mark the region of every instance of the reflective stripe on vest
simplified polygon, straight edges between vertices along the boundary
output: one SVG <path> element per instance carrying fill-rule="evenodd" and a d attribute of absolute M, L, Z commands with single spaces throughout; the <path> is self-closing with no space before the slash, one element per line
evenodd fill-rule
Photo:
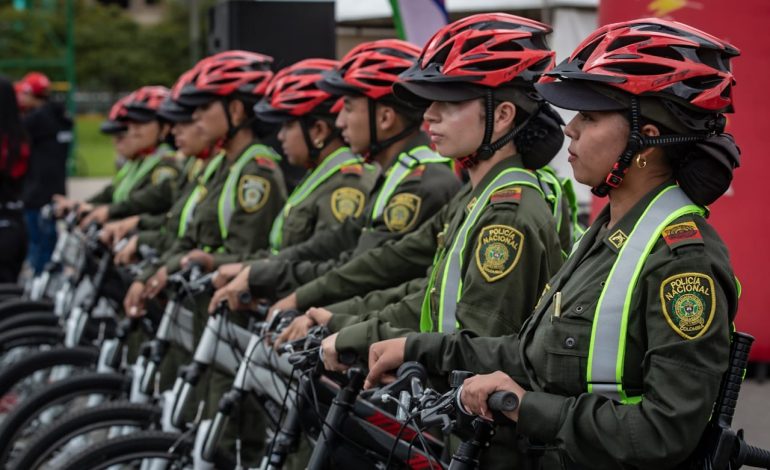
<path fill-rule="evenodd" d="M 285 219 L 289 214 L 291 209 L 302 203 L 316 188 L 335 174 L 344 166 L 362 162 L 361 158 L 351 153 L 348 147 L 342 147 L 323 160 L 320 165 L 313 170 L 290 195 L 283 209 L 278 215 L 273 223 L 270 234 L 270 246 L 273 253 L 277 253 L 282 247 L 283 229 Z"/>
<path fill-rule="evenodd" d="M 178 231 L 177 235 L 180 239 L 184 236 L 192 221 L 195 209 L 199 201 L 201 192 L 211 177 L 219 167 L 224 159 L 224 153 L 218 153 L 210 162 L 205 169 L 203 174 L 199 179 L 195 187 L 186 201 L 180 216 Z"/>
<path fill-rule="evenodd" d="M 236 204 L 236 189 L 243 167 L 258 155 L 264 156 L 277 162 L 281 158 L 270 148 L 261 144 L 254 144 L 247 148 L 239 158 L 231 167 L 226 181 L 220 196 L 218 204 L 218 219 L 221 237 L 223 241 L 227 239 L 229 232 L 229 223 L 235 210 Z"/>
<path fill-rule="evenodd" d="M 136 183 L 139 181 L 155 168 L 162 161 L 162 156 L 170 152 L 171 148 L 165 144 L 161 144 L 157 148 L 151 155 L 136 163 L 121 179 L 113 194 L 113 202 L 121 202 L 127 200 Z"/>
<path fill-rule="evenodd" d="M 388 171 L 385 180 L 373 206 L 370 220 L 374 220 L 382 216 L 385 208 L 391 197 L 404 178 L 417 166 L 429 163 L 443 163 L 450 164 L 451 160 L 440 156 L 426 146 L 419 146 L 407 152 L 401 153 Z"/>
<path fill-rule="evenodd" d="M 642 397 L 628 397 L 622 387 L 627 328 L 631 299 L 639 276 L 647 258 L 665 227 L 681 216 L 694 213 L 703 214 L 704 209 L 694 204 L 678 186 L 669 186 L 653 199 L 635 225 L 632 231 L 620 250 L 608 276 L 598 301 L 593 321 L 586 379 L 589 393 L 595 393 L 621 403 L 638 403 Z"/>
<path fill-rule="evenodd" d="M 440 287 L 438 321 L 439 319 L 438 332 L 453 333 L 457 328 L 456 312 L 457 304 L 460 299 L 462 288 L 462 263 L 466 246 L 466 240 L 493 193 L 506 187 L 515 185 L 532 187 L 545 197 L 537 177 L 530 171 L 520 168 L 509 168 L 504 170 L 493 179 L 482 192 L 458 229 L 450 248 L 445 258 L 446 267 L 443 272 Z M 431 314 L 430 302 L 431 292 L 436 282 L 437 273 L 443 253 L 437 253 L 423 302 L 421 313 L 420 328 L 422 332 L 428 332 L 435 331 Z"/>

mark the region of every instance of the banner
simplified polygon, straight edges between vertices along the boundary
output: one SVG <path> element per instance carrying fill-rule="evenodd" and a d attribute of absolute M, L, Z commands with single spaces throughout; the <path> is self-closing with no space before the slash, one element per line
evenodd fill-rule
<path fill-rule="evenodd" d="M 642 17 L 661 17 L 683 22 L 703 30 L 732 44 L 741 51 L 741 56 L 732 61 L 737 84 L 733 90 L 736 113 L 728 116 L 727 131 L 733 134 L 742 151 L 741 167 L 736 170 L 732 186 L 726 195 L 712 206 L 709 221 L 716 228 L 728 247 L 735 272 L 742 286 L 742 290 L 736 322 L 738 329 L 757 337 L 750 358 L 756 361 L 770 361 L 770 286 L 764 283 L 770 279 L 770 194 L 764 190 L 770 189 L 770 160 L 764 140 L 770 133 L 763 117 L 770 109 L 770 83 L 767 78 L 770 71 L 770 35 L 767 30 L 770 17 L 770 0 L 743 0 L 731 2 L 720 0 L 601 0 L 599 14 L 600 25 Z"/>
<path fill-rule="evenodd" d="M 433 34 L 448 23 L 448 16 L 444 0 L 390 0 L 395 28 L 399 37 L 420 47 L 424 46 Z"/>

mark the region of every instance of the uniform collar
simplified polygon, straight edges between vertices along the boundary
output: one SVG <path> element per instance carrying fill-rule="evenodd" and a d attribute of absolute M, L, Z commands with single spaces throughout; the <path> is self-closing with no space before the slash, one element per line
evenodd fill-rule
<path fill-rule="evenodd" d="M 674 180 L 669 180 L 655 188 L 642 197 L 623 218 L 604 235 L 603 239 L 603 243 L 615 253 L 618 253 L 620 249 L 628 238 L 633 230 L 637 222 L 654 198 L 667 187 L 675 184 Z M 592 226 L 592 230 L 595 226 L 597 232 L 602 226 L 607 224 L 610 218 L 610 206 L 608 203 L 602 210 Z"/>
<path fill-rule="evenodd" d="M 517 154 L 502 160 L 493 166 L 482 179 L 478 185 L 472 190 L 473 197 L 478 197 L 491 182 L 503 171 L 509 168 L 523 168 L 523 164 L 522 157 Z"/>

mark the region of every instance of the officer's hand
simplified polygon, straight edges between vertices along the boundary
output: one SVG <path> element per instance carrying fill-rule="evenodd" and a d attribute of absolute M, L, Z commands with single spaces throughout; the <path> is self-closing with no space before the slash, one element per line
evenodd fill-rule
<path fill-rule="evenodd" d="M 314 322 L 316 324 L 324 326 L 328 325 L 334 313 L 326 309 L 313 307 L 307 310 L 306 315 L 310 317 Z"/>
<path fill-rule="evenodd" d="M 139 216 L 132 216 L 116 222 L 106 224 L 105 227 L 113 226 L 112 230 L 113 232 L 113 241 L 116 242 L 126 237 L 127 234 L 138 227 L 139 221 Z"/>
<path fill-rule="evenodd" d="M 76 201 L 67 198 L 66 196 L 58 194 L 54 194 L 52 199 L 54 203 L 54 212 L 57 217 L 62 217 L 73 208 L 76 203 Z"/>
<path fill-rule="evenodd" d="M 369 353 L 369 373 L 365 381 L 364 388 L 369 389 L 374 387 L 381 383 L 388 383 L 393 381 L 395 377 L 387 372 L 397 369 L 404 361 L 406 338 L 396 338 L 375 343 L 370 346 Z"/>
<path fill-rule="evenodd" d="M 124 299 L 123 304 L 125 313 L 128 317 L 137 318 L 145 315 L 146 313 L 143 294 L 146 286 L 140 281 L 134 281 L 131 285 Z"/>
<path fill-rule="evenodd" d="M 181 259 L 181 265 L 184 269 L 192 263 L 198 263 L 202 267 L 205 272 L 211 272 L 214 268 L 214 259 L 212 255 L 203 251 L 198 249 L 195 249 L 191 251 Z"/>
<path fill-rule="evenodd" d="M 292 341 L 306 337 L 310 328 L 312 328 L 315 324 L 314 320 L 306 313 L 305 315 L 301 315 L 297 317 L 291 322 L 289 326 L 284 329 L 275 341 L 273 346 L 277 349 L 284 343 L 287 342 Z"/>
<path fill-rule="evenodd" d="M 121 221 L 116 221 L 105 224 L 102 228 L 99 233 L 99 238 L 102 243 L 108 246 L 113 246 L 114 242 L 118 240 L 115 236 L 115 230 L 118 224 L 119 225 Z"/>
<path fill-rule="evenodd" d="M 478 375 L 466 379 L 463 384 L 460 399 L 463 406 L 468 413 L 479 416 L 492 422 L 493 416 L 487 405 L 487 400 L 490 395 L 497 391 L 510 391 L 516 394 L 520 402 L 526 392 L 523 388 L 516 383 L 512 378 L 503 372 L 499 371 L 490 374 Z M 503 413 L 510 419 L 515 422 L 519 419 L 519 409 L 518 407 L 513 411 Z"/>
<path fill-rule="evenodd" d="M 92 210 L 80 221 L 79 225 L 81 229 L 85 229 L 87 226 L 93 222 L 100 224 L 102 224 L 108 220 L 109 216 L 109 206 L 105 205 L 102 205 L 97 207 Z"/>
<path fill-rule="evenodd" d="M 335 345 L 338 333 L 336 333 L 323 339 L 321 346 L 324 365 L 326 370 L 338 372 L 343 372 L 349 368 L 350 366 L 343 364 L 338 361 L 338 353 Z"/>
<path fill-rule="evenodd" d="M 144 297 L 147 298 L 152 298 L 156 297 L 161 290 L 166 286 L 168 278 L 168 272 L 166 267 L 162 266 L 147 282 L 147 288 Z"/>
<path fill-rule="evenodd" d="M 284 311 L 297 309 L 297 302 L 296 295 L 297 294 L 293 293 L 288 296 L 280 300 L 270 307 L 267 320 L 270 321 L 277 310 Z"/>
<path fill-rule="evenodd" d="M 248 292 L 248 271 L 245 276 L 239 274 L 223 287 L 217 290 L 212 297 L 208 309 L 209 313 L 213 314 L 222 301 L 226 300 L 231 311 L 248 309 L 250 305 L 240 303 L 240 297 L 243 292 Z"/>
<path fill-rule="evenodd" d="M 239 263 L 228 263 L 218 267 L 212 280 L 213 286 L 217 289 L 224 287 L 243 271 L 247 271 L 245 275 L 247 279 L 250 271 L 250 266 Z"/>
<path fill-rule="evenodd" d="M 135 260 L 135 255 L 137 251 L 138 245 L 138 236 L 134 234 L 129 240 L 127 244 L 115 255 L 114 259 L 115 265 L 127 265 L 133 263 Z"/>

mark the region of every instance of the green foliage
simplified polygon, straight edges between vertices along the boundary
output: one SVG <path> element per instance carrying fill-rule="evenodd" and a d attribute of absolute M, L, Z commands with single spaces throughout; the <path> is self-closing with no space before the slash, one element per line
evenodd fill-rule
<path fill-rule="evenodd" d="M 80 90 L 126 91 L 150 84 L 172 85 L 176 78 L 189 67 L 188 7 L 186 2 L 166 0 L 166 15 L 160 23 L 148 26 L 138 24 L 123 10 L 116 5 L 104 6 L 95 1 L 75 0 L 75 56 L 77 85 Z M 11 60 L 15 62 L 0 69 L 0 73 L 16 78 L 33 68 L 42 71 L 55 80 L 65 80 L 64 70 L 60 65 L 35 62 L 28 64 L 17 64 L 18 59 L 63 59 L 66 39 L 66 20 L 64 0 L 56 0 L 54 8 L 29 8 L 23 11 L 16 11 L 10 6 L 0 7 L 0 63 Z"/>
<path fill-rule="evenodd" d="M 78 116 L 75 121 L 76 137 L 76 146 L 74 154 L 74 176 L 100 177 L 107 176 L 114 176 L 116 165 L 114 148 L 110 137 L 103 134 L 99 131 L 99 126 L 106 116 L 91 114 Z"/>

